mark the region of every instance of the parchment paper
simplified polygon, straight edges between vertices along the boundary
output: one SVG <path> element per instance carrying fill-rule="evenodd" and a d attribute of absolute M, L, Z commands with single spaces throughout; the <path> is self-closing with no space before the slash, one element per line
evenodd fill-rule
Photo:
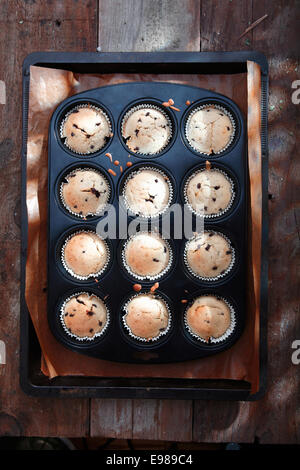
<path fill-rule="evenodd" d="M 35 67 L 30 68 L 30 87 L 28 129 L 27 164 L 28 251 L 26 270 L 26 301 L 42 351 L 41 368 L 42 372 L 49 377 L 73 375 L 111 377 L 148 377 L 232 379 L 250 381 L 252 392 L 258 389 L 258 356 L 260 245 L 261 215 L 261 183 L 260 124 L 260 68 L 251 61 L 248 65 L 248 73 L 231 75 L 180 75 L 120 74 L 106 75 L 74 74 L 68 71 Z M 153 365 L 149 364 L 121 364 L 88 357 L 71 351 L 65 348 L 51 334 L 47 321 L 47 144 L 48 127 L 52 113 L 59 103 L 67 97 L 79 92 L 96 87 L 131 81 L 166 81 L 203 87 L 226 95 L 238 104 L 248 122 L 248 159 L 250 177 L 249 228 L 250 226 L 247 302 L 248 306 L 246 327 L 242 336 L 233 347 L 226 351 L 211 357 L 181 363 Z"/>

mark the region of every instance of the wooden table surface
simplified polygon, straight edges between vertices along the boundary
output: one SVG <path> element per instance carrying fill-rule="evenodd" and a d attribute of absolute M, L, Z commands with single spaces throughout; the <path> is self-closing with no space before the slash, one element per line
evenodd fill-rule
<path fill-rule="evenodd" d="M 293 340 L 300 340 L 300 318 L 297 300 L 297 267 L 296 258 L 299 253 L 299 205 L 297 210 L 296 193 L 299 165 L 297 161 L 296 127 L 299 123 L 299 107 L 291 101 L 293 81 L 299 79 L 299 41 L 297 36 L 299 21 L 299 2 L 294 0 L 86 0 L 0 0 L 0 163 L 1 173 L 0 228 L 1 232 L 0 245 L 0 339 L 6 343 L 7 364 L 0 366 L 0 435 L 25 436 L 98 436 L 160 440 L 207 442 L 253 442 L 256 437 L 261 443 L 300 443 L 299 407 L 299 378 L 300 366 L 291 362 Z M 269 145 L 270 155 L 269 182 L 269 214 L 270 218 L 269 253 L 268 392 L 260 402 L 137 400 L 30 398 L 20 390 L 18 373 L 19 361 L 20 215 L 21 156 L 21 68 L 24 57 L 32 51 L 95 51 L 99 45 L 102 51 L 203 51 L 259 50 L 267 56 L 270 67 Z M 243 37 L 239 37 L 249 25 L 267 13 L 267 18 Z"/>

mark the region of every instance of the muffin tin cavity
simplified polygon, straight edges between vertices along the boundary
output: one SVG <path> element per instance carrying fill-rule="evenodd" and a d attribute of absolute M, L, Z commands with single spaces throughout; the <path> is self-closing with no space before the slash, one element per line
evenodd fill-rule
<path fill-rule="evenodd" d="M 160 155 L 169 148 L 173 139 L 175 128 L 174 118 L 170 112 L 158 102 L 151 100 L 141 101 L 135 103 L 125 110 L 120 120 L 120 135 L 122 140 L 128 151 L 133 153 L 138 156 L 145 157 L 154 157 Z"/>
<path fill-rule="evenodd" d="M 57 133 L 59 141 L 64 148 L 73 155 L 79 157 L 87 157 L 92 156 L 107 148 L 113 136 L 113 126 L 112 121 L 108 111 L 104 108 L 102 104 L 91 100 L 86 101 L 78 101 L 73 104 L 66 107 L 57 119 Z"/>
<path fill-rule="evenodd" d="M 197 281 L 207 282 L 211 283 L 222 279 L 229 275 L 235 266 L 236 260 L 236 251 L 230 238 L 220 231 L 206 228 L 203 233 L 196 234 L 190 239 L 185 242 L 182 256 L 185 267 L 189 275 Z"/>
<path fill-rule="evenodd" d="M 121 310 L 121 320 L 123 332 L 126 340 L 136 345 L 154 347 L 165 341 L 170 333 L 172 325 L 172 312 L 169 299 L 167 299 L 165 295 L 160 292 L 153 293 L 145 292 L 130 295 L 122 305 Z"/>
<path fill-rule="evenodd" d="M 231 107 L 218 100 L 204 100 L 193 104 L 192 108 L 187 111 L 183 119 L 183 123 L 182 130 L 185 142 L 194 152 L 206 158 L 213 158 L 222 155 L 231 149 L 238 137 L 239 129 L 239 121 L 235 113 Z"/>
<path fill-rule="evenodd" d="M 71 168 L 67 171 L 59 178 L 57 192 L 60 206 L 71 215 L 83 219 L 102 216 L 105 211 L 106 206 L 110 203 L 112 196 L 112 186 L 108 176 L 102 169 L 90 166 L 80 165 Z"/>
<path fill-rule="evenodd" d="M 181 190 L 183 203 L 197 216 L 203 217 L 206 219 L 218 219 L 234 208 L 235 204 L 238 200 L 239 190 L 237 180 L 235 176 L 222 166 L 213 164 L 206 165 L 202 164 L 190 169 L 183 180 Z"/>
<path fill-rule="evenodd" d="M 86 280 L 92 277 L 94 278 L 99 277 L 106 271 L 110 258 L 110 252 L 107 242 L 100 237 L 96 232 L 84 229 L 74 233 L 67 238 L 64 243 L 61 252 L 61 260 L 64 267 L 74 278 L 81 280 Z"/>
<path fill-rule="evenodd" d="M 119 262 L 124 272 L 133 280 L 146 282 L 156 281 L 163 278 L 168 275 L 174 263 L 174 249 L 171 240 L 165 239 L 160 233 L 148 231 L 140 231 L 130 237 L 122 242 L 119 247 Z"/>
<path fill-rule="evenodd" d="M 160 166 L 151 164 L 147 165 L 136 165 L 125 175 L 120 185 L 120 190 L 119 195 L 122 196 L 122 203 L 129 212 L 130 216 L 138 216 L 142 218 L 155 218 L 160 216 L 166 212 L 174 199 L 174 180 L 170 174 Z"/>
<path fill-rule="evenodd" d="M 188 304 L 184 312 L 183 321 L 185 332 L 192 341 L 203 344 L 204 343 L 209 347 L 214 344 L 222 344 L 227 340 L 235 333 L 236 325 L 236 314 L 232 303 L 225 298 L 215 294 L 216 293 L 200 293 L 200 295 L 193 298 Z"/>
<path fill-rule="evenodd" d="M 171 363 L 191 360 L 215 354 L 230 348 L 242 333 L 246 319 L 247 225 L 247 162 L 245 128 L 241 111 L 229 98 L 207 90 L 178 84 L 157 82 L 140 82 L 119 84 L 86 91 L 65 100 L 55 110 L 50 123 L 48 149 L 48 322 L 55 338 L 73 351 L 104 360 L 128 363 Z M 92 153 L 81 155 L 68 148 L 60 137 L 61 126 L 72 110 L 84 109 L 100 108 L 109 119 L 112 135 L 102 148 Z M 184 322 L 184 312 L 194 299 L 207 294 L 227 300 L 234 310 L 234 331 L 207 342 L 193 336 Z M 186 124 L 195 111 L 209 105 L 227 116 L 234 129 L 234 136 L 218 154 L 201 154 L 191 146 L 185 134 Z M 169 321 L 157 335 L 151 331 L 143 336 L 131 323 L 129 330 L 124 319 L 129 302 L 141 294 L 164 301 L 167 307 Z M 215 271 L 211 265 L 211 273 L 193 271 L 187 259 L 186 245 L 195 232 L 200 233 L 204 223 L 204 233 L 220 234 L 226 245 L 217 249 L 223 251 L 227 261 L 221 269 L 222 255 L 217 254 L 218 265 Z M 87 307 L 82 321 L 64 323 L 63 312 L 67 299 L 78 293 L 94 294 L 107 306 L 108 320 L 100 331 L 84 329 L 90 311 Z M 193 177 L 201 174 L 208 169 L 221 177 L 221 183 L 212 181 L 213 191 L 206 196 L 221 203 L 216 214 L 214 206 L 200 215 L 188 201 L 187 188 Z M 140 132 L 149 131 L 156 121 L 163 125 L 167 121 L 170 132 L 165 140 L 163 132 L 154 135 L 160 145 L 149 148 L 152 139 L 146 139 L 146 148 L 134 150 Z M 131 143 L 122 136 L 131 117 L 136 119 L 130 129 L 134 131 Z M 213 244 L 205 240 L 204 255 L 210 255 Z M 148 231 L 157 234 L 152 238 L 137 238 Z M 97 239 L 101 236 L 99 250 L 107 255 L 102 257 L 94 243 Z M 145 127 L 134 127 L 140 119 L 145 119 Z M 84 237 L 77 246 L 76 234 Z M 217 198 L 218 191 L 226 193 Z"/>
<path fill-rule="evenodd" d="M 62 274 L 67 278 L 77 283 L 95 283 L 95 279 L 100 280 L 107 274 L 111 267 L 113 256 L 113 248 L 110 239 L 103 239 L 95 230 L 93 226 L 82 226 L 82 225 L 65 232 L 60 236 L 56 244 L 56 259 L 57 267 Z"/>
<path fill-rule="evenodd" d="M 58 307 L 57 314 L 59 318 L 61 333 L 65 336 L 67 340 L 84 345 L 97 341 L 104 336 L 110 324 L 110 312 L 106 302 L 96 293 L 89 291 L 77 291 L 79 292 L 74 292 L 66 298 L 62 299 Z"/>

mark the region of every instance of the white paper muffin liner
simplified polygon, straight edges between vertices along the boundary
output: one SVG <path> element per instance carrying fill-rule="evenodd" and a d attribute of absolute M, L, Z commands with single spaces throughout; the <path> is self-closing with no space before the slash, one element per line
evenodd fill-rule
<path fill-rule="evenodd" d="M 173 133 L 173 126 L 171 120 L 168 115 L 161 107 L 146 103 L 145 104 L 141 104 L 133 107 L 128 111 L 127 111 L 122 120 L 121 125 L 121 134 L 124 140 L 125 139 L 126 139 L 123 128 L 126 121 L 133 113 L 141 109 L 153 109 L 161 113 L 166 118 L 169 128 L 169 134 L 168 138 L 165 143 L 166 144 L 162 146 L 159 151 L 155 152 L 145 152 L 137 151 L 135 152 L 129 148 L 125 140 L 125 143 L 129 151 L 134 153 L 134 154 L 151 156 L 152 155 L 158 155 L 164 150 L 171 140 Z"/>
<path fill-rule="evenodd" d="M 99 215 L 104 212 L 109 202 L 111 195 L 111 186 L 106 176 L 100 171 L 94 168 L 86 167 L 77 167 L 71 171 L 63 178 L 68 181 L 71 175 L 79 171 L 92 171 L 102 176 L 106 183 L 107 187 L 107 200 L 105 204 L 96 212 L 90 212 L 86 214 L 81 214 L 77 212 L 72 211 L 72 210 L 67 204 L 64 199 L 63 194 L 63 189 L 64 185 L 69 183 L 61 182 L 59 190 L 60 201 L 66 210 L 73 215 L 80 218 L 84 219 L 89 216 L 95 216 Z"/>
<path fill-rule="evenodd" d="M 164 336 L 169 332 L 172 322 L 172 315 L 169 306 L 167 302 L 163 297 L 158 294 L 154 293 L 148 293 L 138 293 L 131 296 L 123 306 L 122 310 L 126 312 L 122 317 L 122 322 L 125 329 L 129 336 L 134 339 L 140 342 L 153 344 L 151 342 L 155 342 L 163 336 Z M 159 333 L 159 335 L 153 338 L 149 339 L 144 338 L 134 335 L 126 322 L 126 317 L 128 313 L 127 309 L 130 302 L 135 298 L 142 295 L 150 295 L 157 299 L 161 300 L 165 305 L 168 312 L 168 324 L 165 330 Z"/>
<path fill-rule="evenodd" d="M 65 240 L 61 250 L 61 261 L 63 266 L 65 270 L 75 278 L 81 280 L 87 280 L 91 278 L 96 278 L 100 276 L 104 273 L 107 268 L 110 261 L 110 252 L 109 247 L 106 241 L 96 232 L 89 230 L 82 229 L 75 232 L 68 236 Z M 65 248 L 70 239 L 81 233 L 91 233 L 97 236 L 104 244 L 106 251 L 106 261 L 102 268 L 98 271 L 96 273 L 92 273 L 86 276 L 79 275 L 74 272 L 67 264 L 65 260 Z"/>
<path fill-rule="evenodd" d="M 112 132 L 112 126 L 111 121 L 107 114 L 103 111 L 103 109 L 92 104 L 83 103 L 75 106 L 69 111 L 66 113 L 60 125 L 59 132 L 60 137 L 64 146 L 71 151 L 79 155 L 88 155 L 96 153 L 100 151 L 106 144 L 106 142 L 104 142 L 103 146 L 99 148 L 96 150 L 84 152 L 79 152 L 70 147 L 67 143 L 67 139 L 63 136 L 64 126 L 68 117 L 76 110 L 78 110 L 82 108 L 90 108 L 95 110 L 103 115 L 108 123 L 110 135 Z"/>
<path fill-rule="evenodd" d="M 207 171 L 205 167 L 200 169 L 199 169 L 192 173 L 188 178 L 184 186 L 184 191 L 183 193 L 184 197 L 184 201 L 188 208 L 196 215 L 203 218 L 208 219 L 217 218 L 221 216 L 227 212 L 232 206 L 236 196 L 234 183 L 233 183 L 232 179 L 228 176 L 226 172 L 218 168 L 212 168 L 211 171 L 217 171 L 223 175 L 231 185 L 231 198 L 229 203 L 227 207 L 215 214 L 210 214 L 200 213 L 196 211 L 188 201 L 187 190 L 189 182 L 200 172 Z"/>
<path fill-rule="evenodd" d="M 236 259 L 235 250 L 232 244 L 230 239 L 222 233 L 214 230 L 204 230 L 204 233 L 212 233 L 216 235 L 222 236 L 227 242 L 231 251 L 231 261 L 228 267 L 225 272 L 216 276 L 212 277 L 207 277 L 201 276 L 194 272 L 189 265 L 187 258 L 187 254 L 188 248 L 190 243 L 196 239 L 200 234 L 195 235 L 186 242 L 183 255 L 184 262 L 187 269 L 192 276 L 200 280 L 204 281 L 213 282 L 218 280 L 228 275 L 232 269 L 235 263 Z"/>
<path fill-rule="evenodd" d="M 84 291 L 80 291 L 72 295 L 65 299 L 60 309 L 60 322 L 62 326 L 64 331 L 68 336 L 76 339 L 82 342 L 87 341 L 91 342 L 98 338 L 102 336 L 107 329 L 110 323 L 110 313 L 108 308 L 107 305 L 104 300 L 97 296 L 96 294 Z M 66 325 L 64 321 L 64 315 L 65 311 L 64 310 L 67 303 L 69 301 L 73 298 L 82 295 L 85 294 L 89 296 L 89 297 L 94 296 L 101 300 L 105 306 L 106 310 L 106 322 L 104 326 L 101 331 L 97 333 L 92 337 L 87 337 L 89 336 L 82 337 L 78 336 L 73 333 L 70 332 Z"/>
<path fill-rule="evenodd" d="M 192 110 L 187 119 L 185 125 L 185 136 L 189 145 L 193 148 L 193 150 L 199 154 L 202 154 L 207 156 L 208 157 L 212 157 L 216 155 L 222 154 L 231 144 L 233 141 L 236 131 L 236 125 L 235 120 L 232 114 L 225 108 L 219 105 L 212 103 L 206 103 L 206 104 L 199 106 Z M 232 134 L 229 141 L 226 146 L 217 152 L 212 153 L 214 154 L 209 154 L 205 152 L 201 151 L 195 147 L 194 146 L 191 140 L 189 139 L 188 134 L 188 130 L 191 118 L 197 112 L 201 110 L 211 106 L 223 112 L 224 114 L 228 116 L 231 122 L 232 126 Z"/>
<path fill-rule="evenodd" d="M 153 219 L 158 217 L 165 213 L 169 208 L 173 199 L 173 186 L 167 174 L 162 170 L 156 167 L 148 166 L 143 166 L 135 170 L 131 171 L 126 180 L 122 190 L 123 201 L 124 201 L 126 208 L 129 212 L 129 214 L 140 217 L 144 219 Z M 128 182 L 134 176 L 142 172 L 144 170 L 148 170 L 156 172 L 163 176 L 169 188 L 169 197 L 166 207 L 156 213 L 151 215 L 145 215 L 141 213 L 138 214 L 133 211 L 130 206 L 125 195 Z"/>
<path fill-rule="evenodd" d="M 155 232 L 142 231 L 138 232 L 132 236 L 123 244 L 122 249 L 122 254 L 121 254 L 123 265 L 129 274 L 134 278 L 141 281 L 145 280 L 154 281 L 162 278 L 170 269 L 173 262 L 173 252 L 171 247 L 169 243 L 162 235 Z M 129 242 L 133 240 L 137 236 L 141 234 L 148 234 L 153 235 L 157 237 L 161 237 L 169 251 L 169 261 L 166 267 L 159 273 L 153 276 L 148 275 L 144 276 L 138 274 L 131 270 L 130 266 L 127 264 L 125 255 Z"/>
<path fill-rule="evenodd" d="M 224 298 L 220 296 L 213 294 L 205 294 L 197 296 L 199 297 L 209 296 L 213 296 L 220 300 L 224 301 L 230 310 L 230 316 L 231 320 L 229 328 L 225 332 L 225 333 L 218 338 L 210 337 L 208 342 L 203 338 L 194 332 L 189 325 L 187 321 L 187 312 L 188 310 L 196 299 L 196 297 L 189 303 L 185 310 L 184 315 L 184 324 L 186 329 L 191 336 L 196 339 L 200 342 L 207 344 L 211 343 L 216 344 L 220 343 L 224 341 L 234 332 L 236 325 L 236 315 L 234 307 Z"/>

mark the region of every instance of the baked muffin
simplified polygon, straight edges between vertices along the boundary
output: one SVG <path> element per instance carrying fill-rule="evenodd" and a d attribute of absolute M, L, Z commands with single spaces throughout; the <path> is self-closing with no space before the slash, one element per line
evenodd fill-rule
<path fill-rule="evenodd" d="M 83 217 L 89 215 L 96 215 L 101 212 L 107 203 L 110 195 L 110 187 L 106 178 L 98 171 L 91 169 L 76 169 L 64 178 L 65 181 L 61 184 L 61 198 L 64 205 L 72 214 L 78 215 Z"/>
<path fill-rule="evenodd" d="M 222 235 L 218 233 L 205 231 L 201 234 L 194 237 L 186 243 L 185 252 L 185 261 L 188 268 L 194 275 L 200 278 L 213 279 L 226 274 L 231 269 L 234 259 L 234 252 L 228 240 Z"/>
<path fill-rule="evenodd" d="M 161 214 L 169 204 L 171 195 L 170 192 L 171 186 L 168 178 L 159 171 L 155 169 L 147 168 L 143 168 L 130 175 L 126 181 L 123 194 L 125 198 L 125 201 L 131 211 L 136 214 L 145 217 L 152 217 Z"/>
<path fill-rule="evenodd" d="M 99 275 L 103 271 L 107 264 L 109 254 L 107 244 L 95 233 L 82 231 L 71 236 L 66 242 L 62 251 L 62 260 L 65 267 L 71 274 L 80 277 L 87 278 L 91 276 Z"/>
<path fill-rule="evenodd" d="M 193 334 L 208 342 L 212 338 L 219 338 L 224 335 L 231 325 L 231 312 L 229 307 L 226 302 L 214 296 L 200 296 L 194 300 L 193 304 L 187 309 L 185 319 L 188 327 Z"/>
<path fill-rule="evenodd" d="M 216 154 L 220 152 L 226 148 L 232 140 L 234 133 L 234 126 L 233 121 L 225 110 L 213 105 L 209 105 L 197 109 L 192 113 L 187 122 L 186 127 L 186 137 L 191 146 L 196 150 L 207 155 Z"/>
<path fill-rule="evenodd" d="M 185 199 L 192 209 L 197 215 L 215 216 L 223 214 L 231 206 L 234 196 L 233 185 L 230 179 L 222 172 L 216 169 L 205 169 L 197 172 L 188 179 L 185 189 Z"/>
<path fill-rule="evenodd" d="M 141 232 L 131 237 L 124 247 L 123 258 L 125 265 L 131 274 L 144 278 L 155 278 L 162 274 L 168 266 L 170 261 L 170 252 L 169 247 L 165 240 L 158 234 L 145 232 Z"/>
<path fill-rule="evenodd" d="M 108 118 L 101 109 L 86 105 L 87 106 L 80 106 L 68 113 L 61 125 L 61 138 L 64 139 L 64 144 L 73 151 L 80 154 L 88 154 L 99 151 L 107 142 L 111 136 L 111 126 Z"/>
<path fill-rule="evenodd" d="M 131 300 L 128 303 L 126 307 L 126 314 L 123 318 L 126 327 L 135 338 L 146 340 L 157 339 L 162 334 L 166 333 L 169 323 L 169 314 L 168 309 L 163 299 L 157 298 L 150 294 L 141 294 L 136 296 Z"/>
<path fill-rule="evenodd" d="M 92 338 L 96 336 L 99 336 L 106 326 L 108 321 L 108 311 L 103 301 L 95 295 L 86 293 L 80 293 L 82 294 L 75 295 L 66 301 L 62 309 L 61 318 L 63 324 L 70 334 L 79 338 Z"/>
<path fill-rule="evenodd" d="M 129 149 L 134 152 L 151 155 L 159 152 L 166 146 L 170 139 L 171 135 L 171 124 L 165 113 L 156 108 L 150 106 L 148 107 L 140 106 L 129 112 L 124 118 L 122 126 L 122 135 Z"/>

